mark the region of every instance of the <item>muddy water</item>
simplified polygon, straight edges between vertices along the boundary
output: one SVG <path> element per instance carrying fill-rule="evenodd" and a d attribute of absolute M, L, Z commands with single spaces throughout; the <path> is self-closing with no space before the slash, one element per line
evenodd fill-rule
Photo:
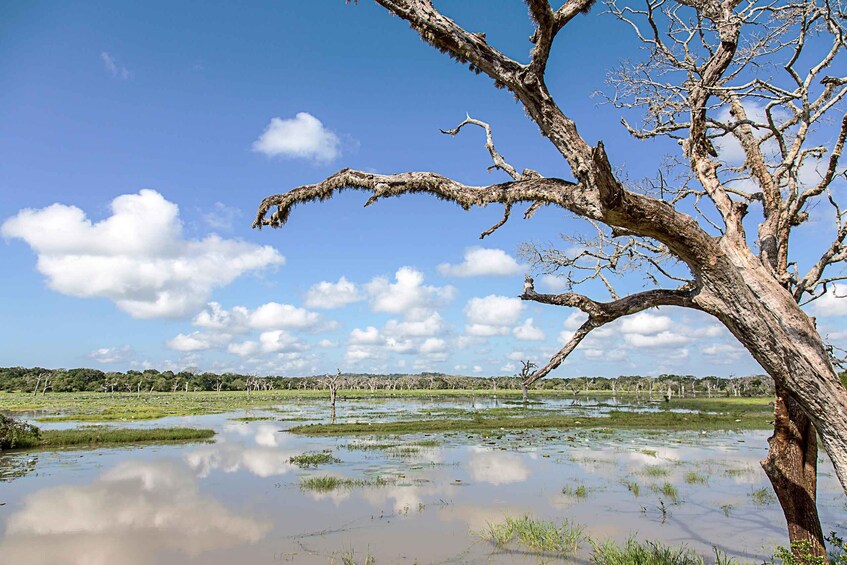
<path fill-rule="evenodd" d="M 524 514 L 558 521 L 567 518 L 584 526 L 587 536 L 623 541 L 631 535 L 670 544 L 683 544 L 709 555 L 714 544 L 732 556 L 759 562 L 784 540 L 784 525 L 778 505 L 767 497 L 753 496 L 762 486 L 771 492 L 757 462 L 765 455 L 767 432 L 732 433 L 558 432 L 545 431 L 493 434 L 410 435 L 401 437 L 305 438 L 284 431 L 297 422 L 272 420 L 239 423 L 233 414 L 159 420 L 146 425 L 188 425 L 214 427 L 219 433 L 215 443 L 0 456 L 0 563 L 19 564 L 287 563 L 341 563 L 345 557 L 362 564 L 369 555 L 379 563 L 536 563 L 556 560 L 525 552 L 499 550 L 479 535 L 489 523 Z M 339 420 L 387 419 L 416 412 L 437 417 L 439 411 L 467 407 L 467 403 L 357 403 L 339 407 Z M 821 460 L 819 495 L 824 530 L 844 533 L 847 526 L 847 503 L 828 461 Z M 249 415 L 321 421 L 328 417 L 324 404 L 303 402 Z M 354 486 L 319 492 L 301 488 L 301 481 L 316 475 L 368 480 L 385 479 L 379 486 Z M 341 462 L 304 470 L 288 462 L 291 457 L 307 451 L 331 450 Z M 604 407 L 563 405 L 560 410 L 602 411 Z M 584 542 L 574 561 L 584 562 L 591 546 Z"/>

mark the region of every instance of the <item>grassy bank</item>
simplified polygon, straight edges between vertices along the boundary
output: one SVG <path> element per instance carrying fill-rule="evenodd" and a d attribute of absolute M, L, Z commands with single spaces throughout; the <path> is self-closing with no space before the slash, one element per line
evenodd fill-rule
<path fill-rule="evenodd" d="M 581 417 L 552 415 L 517 417 L 479 417 L 467 419 L 430 419 L 375 423 L 314 424 L 294 427 L 290 432 L 308 435 L 396 434 L 459 431 L 479 431 L 552 428 L 550 429 L 583 429 L 598 428 L 621 429 L 652 429 L 686 431 L 713 430 L 740 430 L 769 429 L 772 413 L 766 409 L 749 408 L 745 410 L 731 410 L 726 412 L 692 413 L 682 414 L 668 411 L 650 412 L 611 411 L 607 417 Z"/>
<path fill-rule="evenodd" d="M 124 429 L 92 427 L 66 430 L 42 430 L 39 437 L 18 444 L 16 449 L 50 449 L 70 447 L 81 447 L 112 446 L 143 443 L 163 443 L 207 440 L 215 436 L 215 431 L 208 429 L 180 428 Z"/>
<path fill-rule="evenodd" d="M 282 390 L 278 391 L 230 392 L 124 393 L 49 393 L 43 396 L 23 393 L 0 393 L 0 410 L 9 412 L 38 411 L 43 413 L 37 416 L 40 421 L 93 421 L 97 422 L 147 420 L 173 416 L 187 416 L 263 409 L 298 401 L 315 401 L 328 398 L 328 391 Z M 356 400 L 425 399 L 442 400 L 453 398 L 492 397 L 492 391 L 448 390 L 421 390 L 369 391 L 340 391 L 340 403 L 350 402 L 350 408 L 354 409 Z M 668 403 L 660 402 L 652 405 L 662 411 L 674 408 L 688 408 L 705 411 L 734 411 L 757 410 L 766 408 L 770 398 L 721 398 L 707 399 L 702 397 L 695 399 L 675 399 Z M 565 391 L 540 391 L 532 393 L 532 400 L 593 397 L 608 398 L 612 395 L 607 391 L 591 392 L 577 396 Z M 520 400 L 520 391 L 499 390 L 496 397 L 507 402 Z M 617 395 L 618 400 L 636 400 L 633 395 Z"/>

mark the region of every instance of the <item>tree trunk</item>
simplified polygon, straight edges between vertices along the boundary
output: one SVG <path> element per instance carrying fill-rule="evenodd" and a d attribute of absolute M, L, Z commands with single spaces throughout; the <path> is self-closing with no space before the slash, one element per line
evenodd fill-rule
<path fill-rule="evenodd" d="M 528 400 L 528 396 L 527 385 L 523 381 L 521 382 L 522 398 L 523 402 L 527 402 Z"/>
<path fill-rule="evenodd" d="M 792 543 L 805 541 L 810 544 L 810 553 L 816 556 L 826 557 L 826 553 L 822 531 L 816 505 L 817 441 L 815 428 L 797 403 L 791 399 L 784 390 L 778 387 L 774 411 L 774 433 L 768 440 L 770 447 L 767 458 L 761 464 L 773 487 L 782 508 L 788 526 L 789 538 Z M 800 555 L 795 550 L 795 555 L 800 559 Z"/>
<path fill-rule="evenodd" d="M 840 381 L 814 323 L 798 305 L 791 294 L 781 286 L 749 250 L 723 242 L 724 253 L 716 257 L 714 265 L 701 273 L 704 285 L 694 302 L 702 309 L 718 318 L 774 380 L 777 389 L 788 391 L 820 435 L 821 441 L 832 462 L 843 490 L 847 493 L 847 390 Z"/>

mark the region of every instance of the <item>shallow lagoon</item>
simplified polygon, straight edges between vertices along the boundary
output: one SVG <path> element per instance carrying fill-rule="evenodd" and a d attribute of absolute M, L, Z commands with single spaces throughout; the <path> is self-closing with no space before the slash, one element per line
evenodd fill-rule
<path fill-rule="evenodd" d="M 330 420 L 325 401 L 289 402 L 274 409 L 128 423 L 119 425 L 212 427 L 219 433 L 214 443 L 0 455 L 0 557 L 8 563 L 287 563 L 364 562 L 369 555 L 379 563 L 535 563 L 558 560 L 521 551 L 502 551 L 480 536 L 488 524 L 524 514 L 558 521 L 567 518 L 584 526 L 591 538 L 624 540 L 631 535 L 674 545 L 682 543 L 707 555 L 715 545 L 741 561 L 759 562 L 785 541 L 784 524 L 778 504 L 758 489 L 771 489 L 757 462 L 766 454 L 768 432 L 688 432 L 592 430 L 425 434 L 394 436 L 304 437 L 284 431 L 297 424 Z M 353 400 L 338 405 L 337 421 L 386 421 L 399 418 L 445 417 L 470 408 L 471 400 Z M 825 532 L 847 530 L 847 503 L 828 461 L 821 457 L 819 485 L 820 510 Z M 531 408 L 595 416 L 618 406 L 608 401 L 578 403 L 557 398 Z M 341 462 L 303 469 L 288 462 L 293 455 L 326 450 Z M 319 490 L 301 488 L 305 478 L 327 476 L 353 479 L 364 484 Z M 472 400 L 478 410 L 514 406 L 488 397 Z M 583 562 L 591 546 L 584 542 L 574 561 Z M 268 420 L 238 421 L 239 417 L 272 417 Z M 57 422 L 50 427 L 67 427 L 73 423 Z"/>

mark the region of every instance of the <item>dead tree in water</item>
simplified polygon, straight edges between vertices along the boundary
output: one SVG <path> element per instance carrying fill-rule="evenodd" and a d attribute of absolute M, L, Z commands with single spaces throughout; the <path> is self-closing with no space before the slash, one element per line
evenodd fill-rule
<path fill-rule="evenodd" d="M 662 305 L 695 309 L 713 316 L 743 345 L 775 381 L 775 428 L 763 466 L 782 504 L 792 541 L 809 540 L 816 555 L 825 555 L 815 503 L 817 432 L 847 493 L 847 391 L 838 378 L 825 342 L 803 305 L 832 293 L 835 282 L 847 279 L 839 269 L 847 258 L 847 213 L 837 201 L 844 183 L 841 157 L 847 135 L 847 116 L 844 112 L 847 78 L 842 72 L 847 33 L 843 0 L 772 1 L 740 0 L 647 0 L 635 7 L 608 0 L 607 11 L 635 36 L 647 53 L 642 59 L 624 63 L 611 78 L 610 104 L 631 116 L 621 122 L 627 132 L 640 140 L 668 139 L 679 147 L 674 174 L 661 170 L 655 183 L 629 184 L 612 163 L 624 157 L 608 156 L 601 141 L 593 145 L 579 133 L 576 122 L 556 102 L 544 79 L 555 37 L 567 26 L 579 25 L 578 14 L 589 11 L 596 0 L 568 0 L 555 10 L 547 0 L 525 0 L 534 26 L 529 62 L 519 62 L 489 44 L 484 33 L 471 33 L 440 13 L 429 0 L 376 0 L 389 11 L 408 22 L 422 39 L 511 92 L 571 170 L 567 178 L 545 178 L 529 168 L 519 172 L 495 150 L 488 124 L 469 118 L 447 133 L 456 134 L 466 125 L 478 125 L 486 130 L 486 146 L 497 168 L 509 175 L 510 181 L 483 187 L 470 186 L 430 171 L 384 174 L 344 169 L 320 182 L 263 199 L 253 226 L 282 226 L 296 204 L 328 199 L 343 188 L 371 191 L 367 206 L 387 197 L 423 192 L 468 208 L 497 203 L 504 205 L 503 219 L 481 235 L 487 237 L 507 221 L 515 204 L 528 203 L 525 218 L 544 205 L 562 208 L 587 221 L 596 232 L 585 254 L 534 248 L 537 270 L 563 274 L 571 288 L 592 278 L 609 290 L 609 302 L 571 291 L 558 294 L 538 294 L 530 283 L 521 296 L 526 301 L 581 309 L 588 317 L 558 353 L 524 382 L 525 387 L 556 369 L 591 331 L 620 318 Z M 792 230 L 807 223 L 814 206 L 828 214 L 827 227 L 816 231 L 817 252 L 805 241 L 803 272 L 788 251 Z M 655 288 L 619 297 L 611 281 L 614 274 L 642 270 Z M 741 157 L 733 159 L 726 143 L 740 147 Z"/>
<path fill-rule="evenodd" d="M 345 380 L 342 376 L 340 369 L 338 369 L 337 374 L 332 376 L 328 374 L 321 378 L 321 382 L 322 386 L 330 391 L 330 406 L 334 409 L 336 405 L 337 392 L 344 384 Z"/>
<path fill-rule="evenodd" d="M 528 401 L 528 392 L 527 387 L 532 381 L 533 370 L 537 368 L 537 366 L 534 362 L 521 360 L 522 367 L 519 378 L 522 394 L 523 403 Z"/>

